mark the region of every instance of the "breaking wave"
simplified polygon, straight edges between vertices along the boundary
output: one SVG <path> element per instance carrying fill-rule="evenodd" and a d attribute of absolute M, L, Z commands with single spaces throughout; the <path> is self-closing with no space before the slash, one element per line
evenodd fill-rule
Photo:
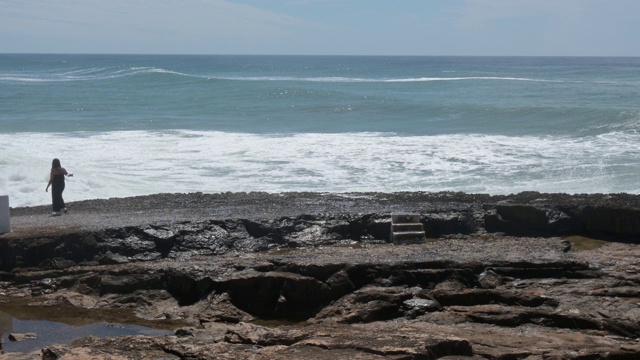
<path fill-rule="evenodd" d="M 12 207 L 45 204 L 50 200 L 43 189 L 46 184 L 51 154 L 55 154 L 75 176 L 70 179 L 65 197 L 70 201 L 97 198 L 121 197 L 170 192 L 203 192 L 207 193 L 249 191 L 283 192 L 288 191 L 349 192 L 366 191 L 461 191 L 473 193 L 506 194 L 528 191 L 579 193 L 640 193 L 636 174 L 640 166 L 640 134 L 614 132 L 591 137 L 471 135 L 401 136 L 390 133 L 296 134 L 247 134 L 210 131 L 129 131 L 125 132 L 46 134 L 36 133 L 0 134 L 0 163 L 3 169 L 0 179 L 0 193 L 10 194 Z M 167 144 L 171 144 L 171 151 L 167 151 Z"/>

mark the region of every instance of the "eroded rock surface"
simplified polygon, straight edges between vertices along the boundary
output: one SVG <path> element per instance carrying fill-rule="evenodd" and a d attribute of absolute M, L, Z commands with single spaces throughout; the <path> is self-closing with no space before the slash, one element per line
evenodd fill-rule
<path fill-rule="evenodd" d="M 640 359 L 640 253 L 637 223 L 637 195 L 602 195 L 576 196 L 527 193 L 504 198 L 485 195 L 404 193 L 347 195 L 282 194 L 162 195 L 165 207 L 159 208 L 155 197 L 93 202 L 111 210 L 109 222 L 122 218 L 125 226 L 93 225 L 91 202 L 79 204 L 73 218 L 67 216 L 65 225 L 48 232 L 34 224 L 53 220 L 38 219 L 34 209 L 19 209 L 15 226 L 24 226 L 23 230 L 0 236 L 2 267 L 0 293 L 8 299 L 25 297 L 35 309 L 68 306 L 91 311 L 128 308 L 145 321 L 181 321 L 174 336 L 151 337 L 83 338 L 69 344 L 53 345 L 32 354 L 4 354 L 10 358 L 79 359 L 343 359 Z M 424 244 L 396 245 L 388 243 L 390 212 L 401 210 L 419 212 L 432 240 Z M 151 215 L 141 224 L 119 205 L 129 200 L 131 212 L 144 212 L 147 205 Z M 192 205 L 191 215 L 165 219 L 168 204 L 180 214 Z M 80 209 L 88 212 L 83 226 Z M 207 216 L 201 209 L 216 209 Z M 186 203 L 183 208 L 169 198 Z M 584 239 L 584 235 L 608 241 Z M 204 198 L 215 201 L 207 207 Z"/>

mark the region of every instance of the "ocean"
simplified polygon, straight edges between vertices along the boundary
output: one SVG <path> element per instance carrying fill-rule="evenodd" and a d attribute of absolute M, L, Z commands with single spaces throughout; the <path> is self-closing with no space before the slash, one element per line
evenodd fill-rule
<path fill-rule="evenodd" d="M 57 157 L 74 177 L 68 178 L 64 197 L 67 202 L 87 199 L 135 196 L 155 193 L 285 191 L 345 192 L 458 191 L 473 193 L 508 194 L 526 191 L 577 193 L 640 193 L 640 58 L 520 57 L 244 56 L 0 54 L 0 195 L 9 195 L 11 207 L 50 204 L 50 194 L 45 192 L 52 159 Z"/>

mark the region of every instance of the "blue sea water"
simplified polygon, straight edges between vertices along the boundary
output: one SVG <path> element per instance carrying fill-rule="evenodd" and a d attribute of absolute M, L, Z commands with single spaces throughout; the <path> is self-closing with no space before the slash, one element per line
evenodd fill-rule
<path fill-rule="evenodd" d="M 11 206 L 32 206 L 51 202 L 45 190 L 51 161 L 56 156 L 75 177 L 68 179 L 65 200 L 119 197 L 165 192 L 286 191 L 346 192 L 369 191 L 460 191 L 477 193 L 506 194 L 527 191 L 580 193 L 640 193 L 640 58 L 478 57 L 229 56 L 0 54 L 0 195 L 9 194 Z"/>

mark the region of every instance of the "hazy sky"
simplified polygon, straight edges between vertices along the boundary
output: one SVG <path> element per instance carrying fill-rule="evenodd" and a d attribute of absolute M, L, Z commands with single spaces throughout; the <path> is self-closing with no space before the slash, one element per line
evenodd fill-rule
<path fill-rule="evenodd" d="M 0 0 L 0 53 L 122 53 L 187 54 L 295 54 L 396 55 L 529 55 L 610 56 L 640 56 L 640 0 Z"/>

